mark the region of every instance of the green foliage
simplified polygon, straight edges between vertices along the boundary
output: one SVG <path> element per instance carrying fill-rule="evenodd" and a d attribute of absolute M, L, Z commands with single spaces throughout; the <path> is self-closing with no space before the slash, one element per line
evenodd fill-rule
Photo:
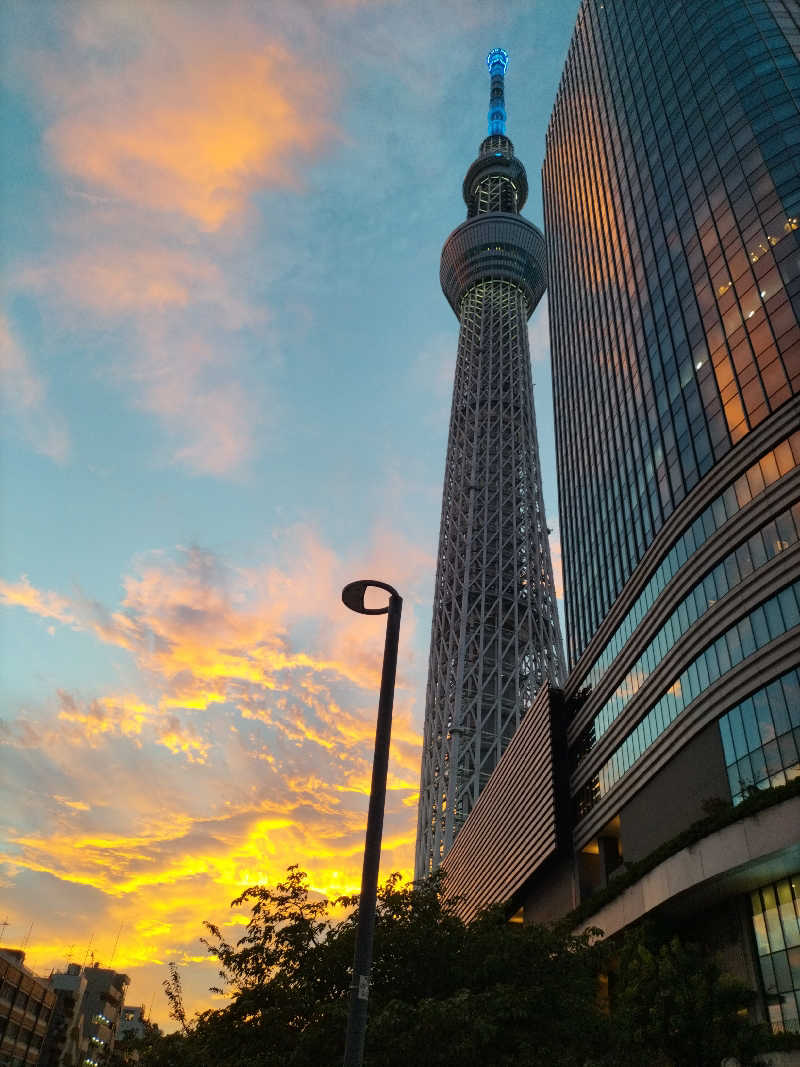
<path fill-rule="evenodd" d="M 169 976 L 162 984 L 169 1006 L 169 1016 L 178 1023 L 182 1032 L 187 1035 L 189 1029 L 183 999 L 182 986 L 177 966 L 173 961 L 168 964 Z"/>
<path fill-rule="evenodd" d="M 565 1065 L 583 1062 L 593 1046 L 605 1044 L 607 1023 L 595 1006 L 596 958 L 587 938 L 563 938 L 545 927 L 509 925 L 499 911 L 489 912 L 470 925 L 453 925 L 433 948 L 438 958 L 428 960 L 424 944 L 418 942 L 423 967 L 415 966 L 413 956 L 393 997 L 391 987 L 378 991 L 371 1012 L 367 1046 L 368 1063 L 392 1067 L 414 1063 L 424 1067 L 443 1067 L 456 1062 L 467 1065 L 536 1064 Z"/>
<path fill-rule="evenodd" d="M 764 1044 L 764 1034 L 748 1022 L 747 1011 L 756 995 L 744 985 L 722 975 L 712 955 L 702 946 L 682 943 L 676 936 L 662 943 L 644 927 L 626 936 L 619 958 L 614 994 L 614 1024 L 615 1038 L 613 1060 L 614 1067 L 637 1067 L 658 1053 L 662 1062 L 687 1067 L 717 1067 L 724 1058 L 734 1055 L 743 1064 L 751 1063 L 753 1054 Z"/>
<path fill-rule="evenodd" d="M 218 927 L 208 922 L 204 924 L 214 940 L 200 939 L 221 965 L 220 976 L 235 997 L 278 978 L 291 985 L 301 975 L 309 953 L 319 947 L 327 927 L 328 901 L 309 901 L 305 875 L 295 864 L 288 868 L 286 881 L 278 884 L 274 890 L 259 885 L 249 888 L 230 905 L 234 908 L 250 902 L 252 914 L 243 937 L 233 946 L 224 940 Z"/>
<path fill-rule="evenodd" d="M 708 953 L 674 939 L 658 945 L 650 935 L 631 934 L 617 947 L 596 940 L 597 930 L 574 938 L 561 929 L 508 923 L 500 909 L 487 911 L 470 924 L 462 922 L 445 896 L 441 874 L 423 883 L 402 886 L 396 874 L 381 887 L 378 898 L 365 1065 L 369 1067 L 434 1067 L 483 1065 L 628 1067 L 633 1064 L 718 1065 L 724 1055 L 736 1054 L 745 1062 L 757 1034 L 740 1014 L 750 995 L 721 977 Z M 172 965 L 165 985 L 173 1017 L 183 1030 L 151 1042 L 140 1059 L 143 1067 L 320 1067 L 341 1064 L 357 918 L 357 898 L 342 898 L 334 903 L 353 909 L 345 920 L 332 921 L 328 901 L 310 900 L 306 875 L 293 866 L 277 887 L 253 886 L 232 904 L 250 903 L 251 917 L 242 937 L 233 945 L 210 923 L 206 945 L 232 998 L 226 1007 L 186 1020 L 177 970 Z M 598 998 L 600 974 L 612 972 L 612 1017 Z"/>
<path fill-rule="evenodd" d="M 168 1058 L 170 1046 L 182 1049 L 185 1043 L 179 1034 L 172 1035 L 165 1037 L 158 1026 L 145 1019 L 143 1023 L 144 1035 L 138 1038 L 128 1037 L 117 1040 L 114 1050 L 107 1055 L 106 1059 L 101 1061 L 104 1067 L 122 1067 L 134 1063 L 144 1063 L 151 1064 L 155 1067 L 165 1067 L 173 1061 Z M 180 991 L 180 980 L 176 973 L 176 979 Z M 185 1061 L 176 1058 L 175 1063 L 180 1064 Z M 171 975 L 174 964 L 170 968 Z"/>

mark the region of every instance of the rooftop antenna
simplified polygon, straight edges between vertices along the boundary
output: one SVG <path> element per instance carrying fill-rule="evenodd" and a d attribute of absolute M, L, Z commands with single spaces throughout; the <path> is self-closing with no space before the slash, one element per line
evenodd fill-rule
<path fill-rule="evenodd" d="M 121 922 L 119 926 L 111 956 L 109 962 L 109 966 L 110 968 L 115 957 L 118 945 L 119 940 L 123 927 L 123 922 Z"/>
<path fill-rule="evenodd" d="M 28 928 L 27 932 L 21 946 L 22 950 L 26 948 L 29 942 L 34 924 L 32 920 Z"/>
<path fill-rule="evenodd" d="M 82 970 L 86 968 L 86 963 L 88 958 L 90 954 L 90 951 L 94 936 L 94 932 L 91 933 L 87 947 L 82 966 Z"/>
<path fill-rule="evenodd" d="M 8 921 L 8 916 L 6 915 L 5 919 L 0 922 L 0 941 L 2 941 L 2 938 L 5 932 L 5 928 L 10 925 Z"/>

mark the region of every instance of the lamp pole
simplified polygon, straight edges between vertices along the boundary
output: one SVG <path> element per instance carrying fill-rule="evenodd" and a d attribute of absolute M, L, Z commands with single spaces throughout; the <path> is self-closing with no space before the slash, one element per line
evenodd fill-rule
<path fill-rule="evenodd" d="M 350 1002 L 343 1067 L 362 1067 L 366 1032 L 378 879 L 385 800 L 402 599 L 394 588 L 382 581 L 360 580 L 348 584 L 342 591 L 342 600 L 348 608 L 362 614 L 388 614 L 377 721 L 371 788 L 368 813 Z M 364 602 L 366 589 L 375 587 L 389 592 L 389 605 L 379 608 L 366 608 Z"/>

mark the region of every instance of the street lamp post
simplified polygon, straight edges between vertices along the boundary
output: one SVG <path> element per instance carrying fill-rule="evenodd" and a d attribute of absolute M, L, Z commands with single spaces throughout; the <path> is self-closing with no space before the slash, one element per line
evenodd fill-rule
<path fill-rule="evenodd" d="M 348 584 L 342 591 L 342 600 L 351 610 L 363 614 L 388 614 L 378 711 L 370 797 L 368 813 L 350 1003 L 343 1067 L 362 1067 L 367 1021 L 369 988 L 382 832 L 383 826 L 392 716 L 402 599 L 394 588 L 380 581 L 360 580 Z M 364 603 L 366 589 L 375 587 L 389 592 L 389 605 L 379 608 L 367 608 Z"/>

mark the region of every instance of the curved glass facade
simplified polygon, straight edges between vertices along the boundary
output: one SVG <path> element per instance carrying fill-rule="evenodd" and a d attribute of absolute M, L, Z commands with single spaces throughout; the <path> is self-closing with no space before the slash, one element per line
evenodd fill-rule
<path fill-rule="evenodd" d="M 680 638 L 690 630 L 721 599 L 744 582 L 777 555 L 800 541 L 800 500 L 737 547 L 706 573 L 669 616 L 634 664 L 624 676 L 618 687 L 582 732 L 571 753 L 573 766 L 577 766 L 621 713 Z"/>
<path fill-rule="evenodd" d="M 772 640 L 800 625 L 800 582 L 795 582 L 767 600 L 723 633 L 686 667 L 590 780 L 581 789 L 577 796 L 577 810 L 579 818 L 588 813 L 597 801 L 606 795 L 643 754 L 695 699 L 724 675 Z"/>
<path fill-rule="evenodd" d="M 579 688 L 595 688 L 644 617 L 654 605 L 657 598 L 681 569 L 717 530 L 721 528 L 743 508 L 767 488 L 800 465 L 800 431 L 797 431 L 763 456 L 713 500 L 677 539 L 653 573 L 627 614 L 579 684 Z"/>
<path fill-rule="evenodd" d="M 550 288 L 550 313 L 569 662 L 574 665 L 663 524 L 714 464 L 800 390 L 800 38 L 795 2 L 787 0 L 720 0 L 711 6 L 684 0 L 666 6 L 659 0 L 583 0 L 549 129 L 543 174 Z"/>

